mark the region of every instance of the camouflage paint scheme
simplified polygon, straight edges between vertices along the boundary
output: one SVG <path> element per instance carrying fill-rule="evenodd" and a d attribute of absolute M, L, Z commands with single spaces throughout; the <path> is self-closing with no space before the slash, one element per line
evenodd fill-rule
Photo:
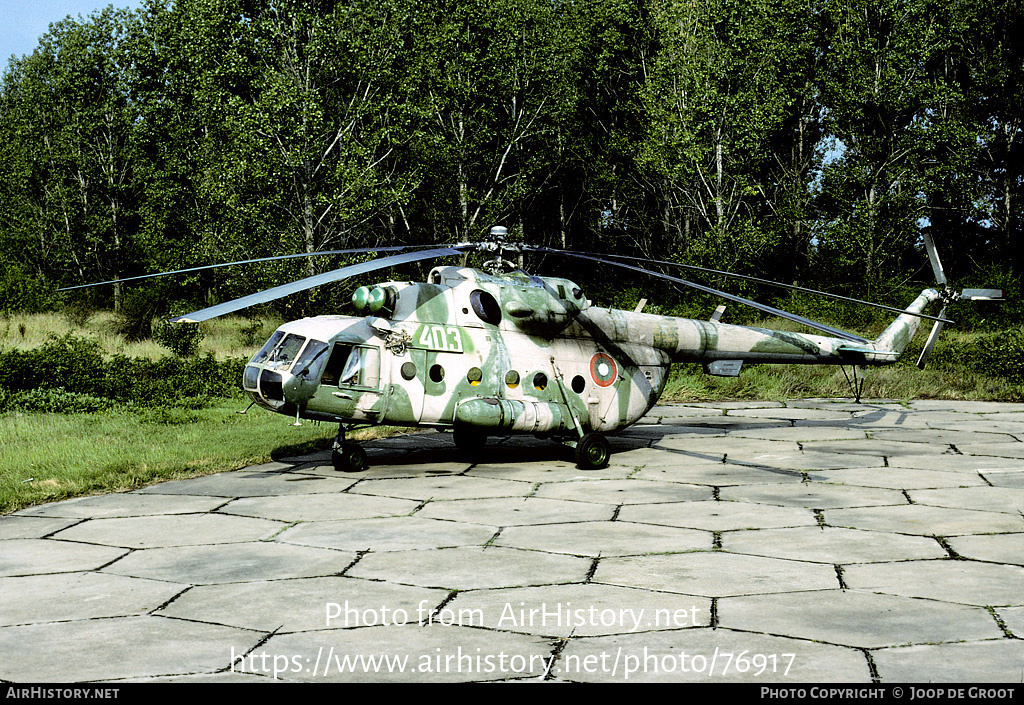
<path fill-rule="evenodd" d="M 286 323 L 248 365 L 243 385 L 253 401 L 270 410 L 296 417 L 355 425 L 372 424 L 468 429 L 484 434 L 530 433 L 570 440 L 594 432 L 611 433 L 637 422 L 657 401 L 663 391 L 671 363 L 702 362 L 711 374 L 736 375 L 742 363 L 888 365 L 906 349 L 921 321 L 917 314 L 942 297 L 937 290 L 927 289 L 876 339 L 860 345 L 843 339 L 592 307 L 576 284 L 566 279 L 535 277 L 522 272 L 492 273 L 461 267 L 437 267 L 425 283 L 387 282 L 357 291 L 358 306 L 375 297 L 381 308 L 361 316 L 320 316 Z M 361 349 L 361 371 L 351 380 L 336 370 L 350 345 Z"/>

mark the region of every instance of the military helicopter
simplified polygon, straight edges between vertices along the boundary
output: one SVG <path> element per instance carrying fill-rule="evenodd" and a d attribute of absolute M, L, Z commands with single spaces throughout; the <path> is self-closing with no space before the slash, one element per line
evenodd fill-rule
<path fill-rule="evenodd" d="M 815 291 L 820 294 L 894 311 L 900 314 L 874 341 L 719 290 L 631 264 L 648 260 L 551 249 L 508 240 L 505 227 L 492 228 L 489 241 L 430 248 L 387 247 L 376 250 L 397 253 L 300 280 L 171 319 L 175 322 L 199 322 L 324 284 L 403 263 L 463 255 L 463 266 L 436 266 L 424 282 L 390 281 L 357 288 L 351 299 L 357 315 L 322 315 L 289 322 L 279 327 L 245 367 L 242 385 L 253 404 L 292 417 L 340 424 L 331 458 L 338 471 L 359 472 L 369 467 L 365 449 L 346 439 L 346 431 L 365 424 L 451 429 L 456 447 L 478 451 L 492 435 L 527 434 L 553 439 L 573 449 L 578 468 L 595 469 L 607 466 L 611 452 L 607 436 L 635 423 L 654 406 L 663 392 L 672 363 L 699 362 L 710 375 L 737 376 L 744 363 L 833 364 L 853 367 L 893 364 L 906 348 L 924 318 L 935 322 L 918 364 L 922 369 L 945 322 L 947 306 L 958 300 L 1003 298 L 998 290 L 950 290 L 932 240 L 926 233 L 925 244 L 939 288 L 926 288 L 905 310 Z M 707 321 L 646 313 L 594 307 L 574 281 L 528 274 L 505 257 L 527 252 L 572 257 L 651 275 L 803 324 L 827 335 L 805 334 L 720 323 L 722 305 Z M 801 287 L 669 262 L 657 264 L 711 272 L 807 291 Z M 495 255 L 478 269 L 465 266 L 466 256 L 476 251 Z M 942 304 L 938 317 L 924 312 L 934 303 Z"/>

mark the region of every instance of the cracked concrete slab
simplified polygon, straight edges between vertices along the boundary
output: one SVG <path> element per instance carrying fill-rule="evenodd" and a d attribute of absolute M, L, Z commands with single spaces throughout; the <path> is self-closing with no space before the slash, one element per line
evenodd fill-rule
<path fill-rule="evenodd" d="M 237 542 L 263 540 L 271 537 L 282 528 L 280 523 L 243 517 L 237 517 L 210 513 L 202 514 L 133 517 L 127 518 L 103 518 L 84 521 L 72 527 L 54 533 L 53 538 L 80 542 L 132 548 L 148 548 L 208 544 L 215 540 L 219 542 Z"/>
<path fill-rule="evenodd" d="M 1017 566 L 989 564 L 973 564 L 966 561 L 946 558 L 939 560 L 917 560 L 865 565 L 852 565 L 844 568 L 843 579 L 849 588 L 890 594 L 932 599 L 982 606 L 1024 606 L 1024 568 Z"/>
<path fill-rule="evenodd" d="M 572 639 L 567 645 L 555 670 L 556 676 L 569 681 L 608 683 L 639 682 L 690 682 L 802 683 L 817 682 L 842 683 L 871 681 L 870 667 L 863 655 L 855 649 L 783 637 L 739 632 L 717 628 Z"/>
<path fill-rule="evenodd" d="M 824 510 L 824 520 L 830 525 L 853 528 L 930 536 L 952 536 L 1010 532 L 1024 530 L 1024 517 L 1000 512 L 919 505 L 894 506 L 828 510 Z"/>
<path fill-rule="evenodd" d="M 61 573 L 88 570 L 95 570 L 125 555 L 127 549 L 45 539 L 12 539 L 4 541 L 0 553 L 0 576 L 25 576 L 52 573 Z"/>
<path fill-rule="evenodd" d="M 323 577 L 204 585 L 196 586 L 156 611 L 157 615 L 279 634 L 337 628 L 352 628 L 393 624 L 397 620 L 413 620 L 407 615 L 415 615 L 419 609 L 434 609 L 447 598 L 448 592 L 441 590 L 421 588 L 331 575 Z"/>
<path fill-rule="evenodd" d="M 811 509 L 773 506 L 736 501 L 718 501 L 712 500 L 681 503 L 635 505 L 623 507 L 619 513 L 619 520 L 715 531 L 728 531 L 817 525 L 817 521 Z"/>
<path fill-rule="evenodd" d="M 978 487 L 924 490 L 916 490 L 909 493 L 911 500 L 917 504 L 954 508 L 976 509 L 986 511 L 996 511 L 1019 515 L 1024 513 L 1024 488 L 987 487 L 977 486 Z"/>
<path fill-rule="evenodd" d="M 872 652 L 880 680 L 895 680 L 898 673 L 904 682 L 925 683 L 1011 683 L 1019 685 L 1024 677 L 1024 641 L 1000 639 L 999 640 L 956 644 L 923 645 L 884 649 Z"/>
<path fill-rule="evenodd" d="M 207 512 L 212 510 L 224 503 L 224 498 L 218 497 L 150 495 L 140 491 L 71 499 L 52 503 L 28 509 L 21 513 L 21 516 L 36 516 L 98 519 L 110 517 L 129 517 Z"/>
<path fill-rule="evenodd" d="M 457 522 L 503 526 L 513 526 L 537 524 L 559 524 L 571 521 L 610 520 L 615 512 L 614 507 L 582 501 L 573 501 L 532 497 L 489 499 L 443 500 L 430 503 L 420 511 L 418 515 Z"/>
<path fill-rule="evenodd" d="M 987 484 L 985 478 L 978 473 L 971 474 L 932 470 L 924 470 L 905 468 L 883 468 L 852 468 L 829 470 L 821 472 L 809 472 L 806 479 L 817 482 L 865 487 L 874 487 L 899 490 L 936 489 L 951 487 L 979 486 Z"/>
<path fill-rule="evenodd" d="M 1006 534 L 990 534 L 953 537 L 948 540 L 948 544 L 959 556 L 967 559 L 1005 564 L 1012 564 L 1024 566 L 1024 533 L 1008 533 Z"/>
<path fill-rule="evenodd" d="M 730 552 L 838 565 L 947 557 L 947 553 L 938 542 L 931 538 L 821 526 L 752 531 L 733 531 L 722 534 L 722 549 Z"/>
<path fill-rule="evenodd" d="M 280 533 L 275 540 L 285 543 L 350 551 L 394 551 L 482 545 L 497 533 L 498 527 L 432 519 L 419 514 L 415 516 L 387 517 L 333 521 L 302 522 Z"/>
<path fill-rule="evenodd" d="M 1024 639 L 1024 607 L 1017 607 L 1013 608 L 1002 608 L 995 611 L 999 615 L 1008 631 L 1014 636 L 1018 638 Z"/>
<path fill-rule="evenodd" d="M 613 441 L 614 456 L 603 471 L 580 471 L 560 446 L 528 437 L 494 438 L 472 459 L 455 450 L 449 433 L 424 432 L 366 442 L 372 467 L 356 476 L 336 473 L 323 452 L 132 492 L 54 502 L 0 517 L 0 680 L 19 682 L 188 681 L 366 681 L 823 682 L 1021 682 L 1024 647 L 1024 405 L 946 401 L 815 401 L 662 405 Z"/>
<path fill-rule="evenodd" d="M 997 487 L 1015 488 L 1024 489 L 1024 468 L 1018 469 L 992 469 L 984 468 L 977 471 L 981 475 L 988 484 Z"/>
<path fill-rule="evenodd" d="M 852 590 L 833 590 L 814 592 L 743 596 L 718 600 L 719 624 L 724 627 L 764 633 L 779 634 L 821 642 L 870 649 L 907 644 L 994 639 L 1004 636 L 989 612 L 983 608 Z"/>
<path fill-rule="evenodd" d="M 257 632 L 148 616 L 77 620 L 69 622 L 39 623 L 0 629 L 0 649 L 4 654 L 2 676 L 5 680 L 64 683 L 113 680 L 170 674 L 216 671 L 230 665 L 232 654 L 244 654 L 258 643 L 263 636 Z"/>
<path fill-rule="evenodd" d="M 722 488 L 719 499 L 772 505 L 801 507 L 815 509 L 907 504 L 907 500 L 901 492 L 896 490 L 817 483 L 806 483 L 801 490 L 780 486 L 744 486 Z"/>
<path fill-rule="evenodd" d="M 199 584 L 307 577 L 339 573 L 355 560 L 356 554 L 268 542 L 250 542 L 209 545 L 145 549 L 132 552 L 123 558 L 106 566 L 103 570 L 110 573 L 193 584 Z"/>
<path fill-rule="evenodd" d="M 624 556 L 651 553 L 667 553 L 694 550 L 710 550 L 713 546 L 713 532 L 652 525 L 623 521 L 586 521 L 579 522 L 507 527 L 503 529 L 493 544 L 539 551 L 596 557 L 603 556 Z"/>
<path fill-rule="evenodd" d="M 798 561 L 732 554 L 720 551 L 632 557 L 609 558 L 600 562 L 592 578 L 597 582 L 710 597 L 720 597 L 736 595 L 827 589 L 838 585 L 834 566 Z"/>
<path fill-rule="evenodd" d="M 76 572 L 53 575 L 36 575 L 12 578 L 0 578 L 0 592 L 4 595 L 3 608 L 0 612 L 0 625 L 14 625 L 51 621 L 55 622 L 139 615 L 148 613 L 166 603 L 190 586 L 183 584 L 91 572 Z"/>
<path fill-rule="evenodd" d="M 552 483 L 546 483 L 539 486 L 533 496 L 540 497 L 619 505 L 695 501 L 712 499 L 712 489 L 705 487 L 671 482 L 645 481 L 632 478 L 623 480 L 588 480 Z"/>
<path fill-rule="evenodd" d="M 426 551 L 406 551 L 374 553 L 363 556 L 359 562 L 347 571 L 347 575 L 375 580 L 396 579 L 399 583 L 454 590 L 580 582 L 586 577 L 591 564 L 590 560 L 573 556 L 547 554 L 501 547 L 460 547 Z"/>
<path fill-rule="evenodd" d="M 596 584 L 568 584 L 539 587 L 469 591 L 462 593 L 447 605 L 448 609 L 473 626 L 555 638 L 562 638 L 659 631 L 709 626 L 711 619 L 711 599 L 697 597 L 682 598 L 678 595 L 645 591 L 633 588 Z"/>

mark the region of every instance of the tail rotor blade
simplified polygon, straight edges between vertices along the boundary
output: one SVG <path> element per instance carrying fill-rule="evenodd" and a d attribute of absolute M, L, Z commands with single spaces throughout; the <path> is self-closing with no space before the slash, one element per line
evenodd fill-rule
<path fill-rule="evenodd" d="M 925 246 L 936 281 L 939 285 L 945 287 L 947 283 L 947 280 L 939 258 L 938 252 L 933 239 L 927 229 L 922 231 Z"/>
<path fill-rule="evenodd" d="M 933 326 L 924 348 L 917 363 L 918 368 L 923 370 L 925 367 L 935 344 L 944 326 L 944 322 L 940 321 L 936 321 Z M 940 313 L 939 317 L 944 318 L 946 311 L 944 306 Z"/>

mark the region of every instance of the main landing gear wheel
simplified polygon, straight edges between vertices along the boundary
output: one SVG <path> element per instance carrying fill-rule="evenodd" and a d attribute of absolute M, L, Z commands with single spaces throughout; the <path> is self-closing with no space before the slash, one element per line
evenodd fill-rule
<path fill-rule="evenodd" d="M 332 464 L 337 471 L 344 472 L 360 472 L 365 471 L 368 467 L 368 460 L 366 452 L 362 447 L 354 444 L 344 444 L 332 451 Z"/>
<path fill-rule="evenodd" d="M 457 448 L 463 451 L 479 451 L 486 445 L 487 437 L 483 432 L 467 428 L 460 428 L 458 427 L 453 429 L 453 441 Z"/>
<path fill-rule="evenodd" d="M 575 448 L 575 459 L 580 469 L 601 469 L 607 465 L 610 457 L 610 445 L 607 439 L 601 433 L 590 433 L 583 436 L 578 442 Z"/>

